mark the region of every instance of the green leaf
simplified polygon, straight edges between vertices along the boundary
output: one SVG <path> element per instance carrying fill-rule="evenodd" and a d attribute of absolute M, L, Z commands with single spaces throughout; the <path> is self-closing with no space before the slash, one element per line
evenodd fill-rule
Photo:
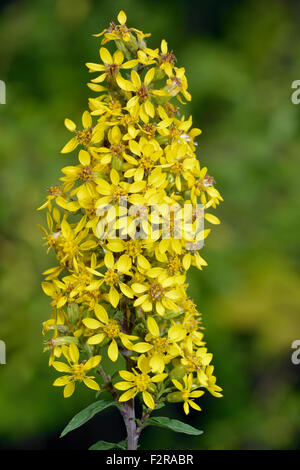
<path fill-rule="evenodd" d="M 109 450 L 115 448 L 122 449 L 126 450 L 127 446 L 127 444 L 126 440 L 124 440 L 117 443 L 112 443 L 104 441 L 99 441 L 90 447 L 89 450 Z"/>
<path fill-rule="evenodd" d="M 195 428 L 189 425 L 178 420 L 172 419 L 165 417 L 152 417 L 147 420 L 145 426 L 152 425 L 172 430 L 176 432 L 184 433 L 190 435 L 199 435 L 203 433 L 203 431 Z"/>
<path fill-rule="evenodd" d="M 111 406 L 117 406 L 117 402 L 106 400 L 100 400 L 93 403 L 84 409 L 74 416 L 62 432 L 60 436 L 61 438 L 67 434 L 71 431 L 76 429 L 84 424 L 92 418 L 96 414 Z"/>

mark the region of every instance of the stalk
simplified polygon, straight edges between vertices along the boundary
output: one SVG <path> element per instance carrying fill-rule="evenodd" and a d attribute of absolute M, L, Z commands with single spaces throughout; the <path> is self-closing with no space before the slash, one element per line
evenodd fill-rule
<path fill-rule="evenodd" d="M 134 399 L 131 399 L 123 405 L 123 417 L 125 424 L 127 432 L 127 450 L 137 450 L 138 439 L 139 435 L 135 417 Z"/>

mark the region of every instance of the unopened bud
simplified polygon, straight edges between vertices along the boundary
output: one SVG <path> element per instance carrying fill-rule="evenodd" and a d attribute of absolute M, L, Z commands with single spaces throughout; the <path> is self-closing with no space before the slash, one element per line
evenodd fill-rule
<path fill-rule="evenodd" d="M 122 159 L 118 158 L 120 157 L 113 156 L 112 161 L 112 168 L 116 170 L 117 171 L 121 171 L 123 167 L 123 163 Z"/>
<path fill-rule="evenodd" d="M 174 402 L 172 403 L 179 402 L 183 401 L 182 397 L 182 393 L 178 391 L 179 392 L 174 392 L 167 395 L 167 397 L 166 397 L 168 402 Z"/>
<path fill-rule="evenodd" d="M 79 308 L 77 304 L 73 303 L 69 303 L 67 309 L 68 317 L 71 323 L 74 324 L 78 321 L 79 317 Z"/>
<path fill-rule="evenodd" d="M 180 364 L 178 366 L 174 367 L 170 373 L 170 375 L 169 373 L 171 379 L 175 379 L 179 380 L 183 378 L 186 373 L 186 370 L 184 365 Z"/>

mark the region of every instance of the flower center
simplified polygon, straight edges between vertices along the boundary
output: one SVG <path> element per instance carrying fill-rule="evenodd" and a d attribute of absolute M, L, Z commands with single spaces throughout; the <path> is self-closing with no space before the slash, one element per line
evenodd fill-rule
<path fill-rule="evenodd" d="M 153 300 L 157 300 L 161 299 L 164 294 L 164 290 L 160 283 L 154 283 L 150 288 L 150 294 Z"/>
<path fill-rule="evenodd" d="M 140 88 L 137 92 L 137 94 L 142 101 L 146 101 L 148 97 L 148 92 L 147 88 L 143 83 Z"/>
<path fill-rule="evenodd" d="M 55 197 L 62 196 L 63 194 L 63 192 L 60 186 L 58 185 L 51 187 L 47 189 L 48 194 Z"/>
<path fill-rule="evenodd" d="M 135 258 L 139 255 L 142 250 L 141 249 L 141 244 L 139 240 L 130 240 L 126 242 L 126 246 L 125 250 L 128 255 L 132 258 L 134 259 Z"/>
<path fill-rule="evenodd" d="M 186 313 L 189 314 L 193 315 L 193 314 L 197 313 L 197 309 L 195 304 L 194 303 L 191 299 L 185 299 L 182 305 L 183 308 Z M 192 321 L 192 317 L 191 316 L 189 320 Z"/>
<path fill-rule="evenodd" d="M 190 396 L 189 390 L 184 390 L 180 393 L 182 394 L 182 399 L 185 401 L 189 399 L 189 394 Z"/>
<path fill-rule="evenodd" d="M 145 132 L 147 134 L 147 138 L 149 139 L 154 137 L 155 135 L 156 130 L 154 126 L 150 123 L 149 123 L 143 126 L 144 133 Z"/>
<path fill-rule="evenodd" d="M 83 166 L 80 173 L 79 174 L 80 179 L 82 179 L 84 181 L 89 181 L 91 178 L 92 174 L 92 170 L 90 166 Z"/>
<path fill-rule="evenodd" d="M 163 354 L 167 352 L 168 344 L 168 339 L 166 338 L 155 338 L 153 342 L 153 350 L 158 353 Z"/>
<path fill-rule="evenodd" d="M 203 183 L 205 187 L 209 187 L 214 185 L 215 183 L 215 182 L 214 178 L 210 176 L 207 174 L 203 180 Z"/>
<path fill-rule="evenodd" d="M 171 168 L 173 173 L 178 174 L 180 174 L 181 173 L 183 169 L 183 165 L 182 163 L 177 161 L 177 162 L 174 163 Z"/>
<path fill-rule="evenodd" d="M 85 129 L 82 131 L 77 131 L 76 134 L 78 142 L 83 145 L 86 146 L 89 144 L 92 136 L 92 127 Z"/>
<path fill-rule="evenodd" d="M 137 388 L 138 391 L 146 391 L 150 383 L 150 377 L 146 374 L 141 374 L 137 376 L 135 380 L 135 384 Z"/>
<path fill-rule="evenodd" d="M 174 256 L 168 260 L 167 267 L 169 272 L 172 276 L 176 274 L 181 271 L 181 264 L 180 259 L 176 256 Z"/>
<path fill-rule="evenodd" d="M 198 329 L 198 321 L 194 317 L 190 317 L 184 322 L 184 326 L 187 331 L 188 332 L 190 333 L 191 332 Z"/>
<path fill-rule="evenodd" d="M 125 149 L 125 146 L 121 144 L 117 144 L 112 146 L 111 147 L 110 149 L 113 154 L 117 156 L 121 156 Z"/>
<path fill-rule="evenodd" d="M 84 364 L 80 363 L 82 364 L 76 364 L 72 366 L 72 374 L 75 380 L 78 381 L 84 381 L 82 380 L 86 377 L 85 376 Z"/>
<path fill-rule="evenodd" d="M 142 156 L 140 160 L 140 164 L 147 170 L 149 170 L 153 168 L 154 164 L 150 157 L 146 156 Z"/>
<path fill-rule="evenodd" d="M 161 54 L 160 57 L 161 64 L 162 63 L 169 63 L 173 65 L 176 60 L 176 58 L 173 52 L 171 51 L 165 54 Z"/>
<path fill-rule="evenodd" d="M 117 200 L 121 197 L 124 196 L 122 197 L 126 196 L 127 193 L 125 189 L 119 186 L 113 185 L 112 186 L 112 195 L 115 200 Z"/>
<path fill-rule="evenodd" d="M 120 329 L 118 323 L 114 320 L 109 320 L 109 323 L 103 327 L 103 330 L 108 337 L 112 339 L 118 336 L 120 332 Z"/>
<path fill-rule="evenodd" d="M 108 269 L 104 276 L 105 283 L 112 287 L 118 282 L 119 278 L 118 274 L 112 269 Z"/>
<path fill-rule="evenodd" d="M 73 256 L 78 253 L 78 247 L 76 243 L 72 240 L 65 240 L 62 247 L 64 253 L 69 256 Z"/>
<path fill-rule="evenodd" d="M 188 372 L 193 372 L 201 369 L 202 365 L 201 362 L 201 358 L 194 355 L 189 355 L 191 356 L 187 356 L 186 359 L 188 363 L 186 366 Z"/>
<path fill-rule="evenodd" d="M 118 71 L 119 69 L 118 65 L 113 63 L 114 64 L 106 64 L 106 68 L 107 74 L 111 76 L 115 75 Z"/>

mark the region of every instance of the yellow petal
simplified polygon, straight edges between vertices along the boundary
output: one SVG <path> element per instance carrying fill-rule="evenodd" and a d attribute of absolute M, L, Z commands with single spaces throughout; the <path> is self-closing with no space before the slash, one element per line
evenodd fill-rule
<path fill-rule="evenodd" d="M 154 354 L 151 358 L 149 362 L 150 367 L 151 367 L 153 372 L 157 372 L 159 373 L 163 372 L 163 371 L 165 367 L 165 363 L 163 359 L 162 355 L 158 354 Z"/>
<path fill-rule="evenodd" d="M 114 362 L 118 359 L 118 346 L 115 340 L 113 339 L 110 344 L 108 348 L 108 355 L 110 359 Z"/>
<path fill-rule="evenodd" d="M 102 305 L 98 304 L 95 304 L 94 309 L 96 315 L 99 320 L 106 324 L 108 321 L 108 315 L 105 309 Z"/>
<path fill-rule="evenodd" d="M 129 400 L 135 396 L 137 391 L 135 387 L 131 389 L 122 394 L 119 399 L 120 402 L 128 401 Z"/>
<path fill-rule="evenodd" d="M 86 129 L 91 127 L 92 125 L 92 118 L 89 112 L 87 111 L 85 111 L 82 116 L 82 123 L 84 128 Z"/>
<path fill-rule="evenodd" d="M 64 397 L 67 398 L 71 396 L 74 392 L 75 388 L 75 386 L 74 382 L 72 382 L 68 384 L 64 387 Z"/>
<path fill-rule="evenodd" d="M 124 254 L 120 256 L 120 257 L 116 264 L 116 265 L 118 272 L 123 273 L 127 273 L 131 268 L 131 261 L 130 257 L 126 254 Z"/>
<path fill-rule="evenodd" d="M 117 382 L 119 383 L 115 383 L 114 386 L 116 389 L 122 391 L 127 390 L 131 388 L 132 388 L 132 383 L 128 382 Z"/>
<path fill-rule="evenodd" d="M 108 269 L 112 269 L 114 266 L 114 257 L 112 253 L 111 252 L 107 252 L 105 255 L 104 260 L 105 265 L 107 268 Z"/>
<path fill-rule="evenodd" d="M 215 216 L 211 214 L 207 213 L 206 212 L 205 216 L 204 216 L 207 221 L 213 224 L 220 224 L 220 220 Z"/>
<path fill-rule="evenodd" d="M 119 294 L 115 288 L 111 286 L 108 297 L 111 304 L 114 308 L 116 308 L 119 302 L 119 298 L 120 298 Z"/>
<path fill-rule="evenodd" d="M 126 23 L 127 19 L 127 17 L 124 11 L 122 9 L 119 13 L 117 18 L 120 24 L 122 25 Z"/>
<path fill-rule="evenodd" d="M 139 267 L 141 267 L 143 269 L 147 270 L 151 268 L 151 266 L 148 260 L 142 255 L 138 255 L 137 259 Z"/>
<path fill-rule="evenodd" d="M 82 320 L 82 321 L 85 326 L 90 329 L 98 329 L 101 325 L 101 324 L 98 320 L 90 318 L 86 318 Z"/>
<path fill-rule="evenodd" d="M 70 366 L 69 366 L 65 363 L 57 361 L 56 361 L 52 363 L 52 365 L 57 371 L 62 372 L 70 372 L 71 370 Z"/>
<path fill-rule="evenodd" d="M 89 370 L 95 367 L 99 364 L 101 360 L 101 356 L 99 355 L 97 355 L 92 357 L 85 363 L 84 368 L 85 370 Z"/>
<path fill-rule="evenodd" d="M 91 160 L 90 155 L 87 151 L 81 149 L 78 155 L 79 160 L 82 165 L 86 166 L 90 165 Z"/>
<path fill-rule="evenodd" d="M 155 319 L 154 318 L 149 316 L 147 320 L 147 324 L 148 330 L 154 337 L 159 337 L 160 335 L 160 331 L 157 323 Z"/>
<path fill-rule="evenodd" d="M 83 379 L 83 381 L 86 386 L 91 389 L 96 390 L 100 390 L 100 387 L 98 383 L 91 379 L 87 377 Z"/>
<path fill-rule="evenodd" d="M 139 283 L 133 283 L 131 286 L 132 290 L 137 294 L 140 294 L 146 291 L 147 290 L 147 286 L 144 285 Z"/>
<path fill-rule="evenodd" d="M 103 333 L 99 333 L 99 334 L 94 335 L 88 338 L 90 339 L 87 340 L 87 344 L 89 344 L 93 345 L 98 344 L 102 342 L 105 336 Z"/>
<path fill-rule="evenodd" d="M 53 386 L 64 386 L 68 384 L 70 382 L 71 378 L 70 376 L 63 376 L 58 378 L 54 381 Z"/>
<path fill-rule="evenodd" d="M 145 342 L 142 342 L 135 344 L 132 349 L 136 352 L 140 353 L 144 353 L 152 349 L 154 347 L 150 344 Z"/>
<path fill-rule="evenodd" d="M 75 131 L 76 129 L 76 125 L 73 121 L 69 119 L 65 119 L 64 122 L 66 128 L 70 131 Z"/>
<path fill-rule="evenodd" d="M 119 371 L 119 373 L 120 377 L 127 381 L 134 381 L 135 379 L 135 375 L 131 372 L 123 370 Z"/>
<path fill-rule="evenodd" d="M 71 152 L 78 146 L 78 142 L 76 137 L 74 137 L 69 141 L 68 141 L 66 145 L 65 145 L 61 151 L 61 153 L 67 153 Z"/>
<path fill-rule="evenodd" d="M 105 64 L 112 64 L 113 62 L 112 57 L 110 53 L 106 48 L 102 47 L 101 47 L 99 52 L 102 60 Z"/>
<path fill-rule="evenodd" d="M 129 286 L 128 287 L 125 283 L 121 283 L 120 281 L 119 285 L 120 289 L 125 296 L 129 298 L 133 298 L 134 296 L 134 295 L 132 291 Z"/>
<path fill-rule="evenodd" d="M 73 363 L 77 363 L 79 358 L 79 351 L 77 347 L 73 342 L 69 347 L 68 353 L 70 358 Z"/>
<path fill-rule="evenodd" d="M 154 409 L 155 407 L 155 403 L 150 393 L 146 391 L 145 390 L 142 394 L 144 403 L 151 409 Z"/>

